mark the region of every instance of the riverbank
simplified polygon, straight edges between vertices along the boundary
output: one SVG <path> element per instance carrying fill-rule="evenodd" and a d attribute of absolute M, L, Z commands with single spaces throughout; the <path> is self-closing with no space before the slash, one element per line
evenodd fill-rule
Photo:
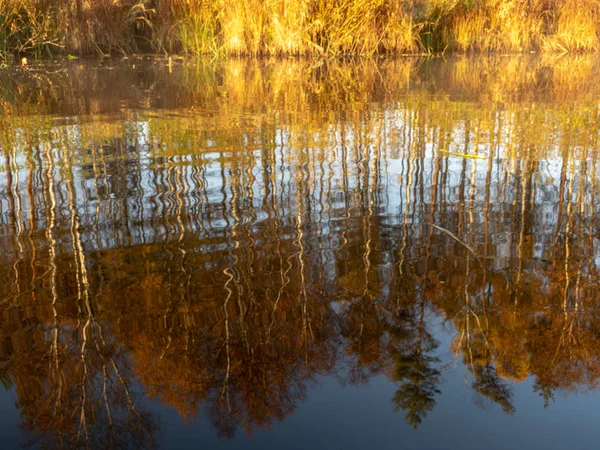
<path fill-rule="evenodd" d="M 0 4 L 0 57 L 30 55 L 36 57 L 55 55 L 129 54 L 138 52 L 228 55 L 268 55 L 321 56 L 434 53 L 439 52 L 592 52 L 600 50 L 600 0 L 245 0 L 3 0 Z"/>

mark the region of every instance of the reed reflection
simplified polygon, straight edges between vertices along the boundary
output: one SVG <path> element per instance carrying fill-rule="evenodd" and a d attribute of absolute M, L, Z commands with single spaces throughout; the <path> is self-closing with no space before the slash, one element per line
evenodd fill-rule
<path fill-rule="evenodd" d="M 435 406 L 446 364 L 433 324 L 440 320 L 455 333 L 450 349 L 463 366 L 477 402 L 496 404 L 509 415 L 515 412 L 510 383 L 530 377 L 548 404 L 556 392 L 595 389 L 600 375 L 596 297 L 598 274 L 596 184 L 599 105 L 559 76 L 567 70 L 518 60 L 506 63 L 487 61 L 488 81 L 465 102 L 454 99 L 462 89 L 464 65 L 436 66 L 411 62 L 372 66 L 315 67 L 300 85 L 294 80 L 306 67 L 293 63 L 264 67 L 234 63 L 207 73 L 176 72 L 171 81 L 154 65 L 139 76 L 150 83 L 134 109 L 121 90 L 106 98 L 101 119 L 76 108 L 88 98 L 63 99 L 58 104 L 30 103 L 42 115 L 7 115 L 1 120 L 3 168 L 0 174 L 0 278 L 2 282 L 1 379 L 15 384 L 24 424 L 37 446 L 154 446 L 157 422 L 146 406 L 146 396 L 177 408 L 184 420 L 192 420 L 202 408 L 223 437 L 271 426 L 291 414 L 322 375 L 335 376 L 343 383 L 363 383 L 382 373 L 398 386 L 390 407 L 402 410 L 408 423 L 417 427 Z M 540 72 L 547 78 L 532 98 L 514 99 L 522 83 L 539 83 Z M 90 68 L 76 82 L 118 83 Z M 504 94 L 497 91 L 500 76 L 518 79 Z M 75 118 L 59 118 L 44 113 L 73 112 Z"/>

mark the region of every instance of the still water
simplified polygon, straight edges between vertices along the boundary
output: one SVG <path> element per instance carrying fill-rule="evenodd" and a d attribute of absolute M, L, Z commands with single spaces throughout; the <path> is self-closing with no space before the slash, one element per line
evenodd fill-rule
<path fill-rule="evenodd" d="M 600 60 L 587 58 L 476 58 L 315 63 L 290 60 L 207 62 L 142 58 L 105 61 L 75 61 L 0 69 L 0 381 L 0 438 L 3 448 L 237 448 L 343 449 L 597 448 L 600 437 L 600 400 L 599 211 Z"/>

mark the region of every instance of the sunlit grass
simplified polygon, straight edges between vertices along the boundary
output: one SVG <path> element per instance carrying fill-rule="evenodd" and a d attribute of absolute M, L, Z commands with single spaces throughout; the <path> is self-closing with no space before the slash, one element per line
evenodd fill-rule
<path fill-rule="evenodd" d="M 11 53 L 26 53 L 41 56 L 48 54 L 92 54 L 156 52 L 220 55 L 301 55 L 324 56 L 424 53 L 452 51 L 465 52 L 519 52 L 540 51 L 548 53 L 600 51 L 600 0 L 533 0 L 525 2 L 518 0 L 265 0 L 97 0 L 79 7 L 77 2 L 65 0 L 3 0 L 0 4 L 0 55 L 6 57 Z"/>

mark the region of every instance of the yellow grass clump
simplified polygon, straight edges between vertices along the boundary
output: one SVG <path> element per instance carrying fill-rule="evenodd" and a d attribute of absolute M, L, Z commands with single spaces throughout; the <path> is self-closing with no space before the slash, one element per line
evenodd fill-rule
<path fill-rule="evenodd" d="M 11 54 L 93 54 L 146 52 L 227 55 L 310 55 L 333 57 L 344 55 L 361 55 L 445 52 L 522 52 L 539 51 L 549 53 L 600 51 L 600 0 L 1 0 L 0 5 L 0 54 L 5 58 Z"/>

